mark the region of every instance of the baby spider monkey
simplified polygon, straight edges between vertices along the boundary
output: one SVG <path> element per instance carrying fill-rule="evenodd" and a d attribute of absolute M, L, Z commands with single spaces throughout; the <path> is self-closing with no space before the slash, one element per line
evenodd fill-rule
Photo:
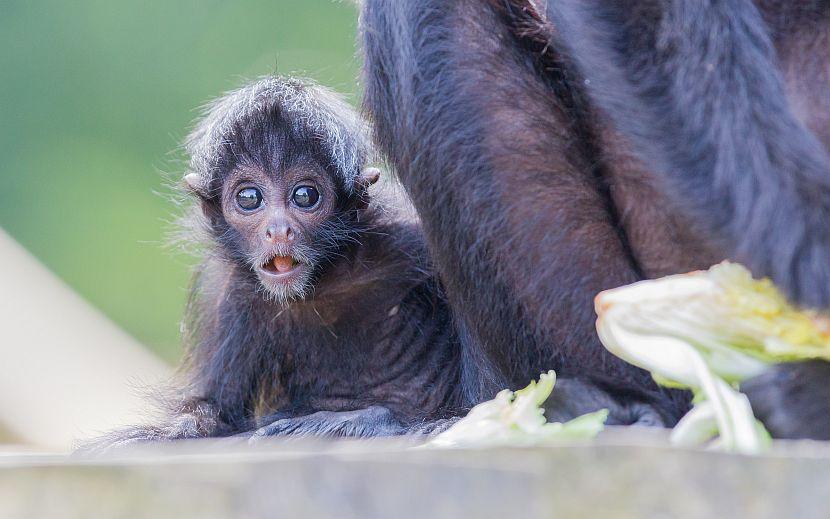
<path fill-rule="evenodd" d="M 103 441 L 104 445 L 200 437 L 293 435 L 378 436 L 431 430 L 461 406 L 458 340 L 439 284 L 434 276 L 417 220 L 400 209 L 406 202 L 391 188 L 377 196 L 368 190 L 379 178 L 379 170 L 365 166 L 372 153 L 365 122 L 337 95 L 309 81 L 282 77 L 266 77 L 227 94 L 212 104 L 185 143 L 191 161 L 183 182 L 194 204 L 186 228 L 205 245 L 206 257 L 196 271 L 183 328 L 187 354 L 181 370 L 183 384 L 169 400 L 169 412 L 163 422 L 114 432 Z"/>

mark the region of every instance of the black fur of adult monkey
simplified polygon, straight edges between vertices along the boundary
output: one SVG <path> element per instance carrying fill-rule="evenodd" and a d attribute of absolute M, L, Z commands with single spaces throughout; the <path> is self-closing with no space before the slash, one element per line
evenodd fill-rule
<path fill-rule="evenodd" d="M 726 257 L 745 262 L 757 275 L 768 275 L 799 302 L 827 308 L 830 302 L 830 3 L 818 1 L 730 0 L 647 0 L 632 2 L 565 0 L 365 0 L 362 13 L 366 93 L 365 104 L 374 119 L 377 138 L 421 214 L 430 250 L 457 319 L 465 325 L 487 380 L 502 377 L 515 386 L 543 369 L 554 368 L 566 375 L 602 374 L 625 387 L 645 392 L 677 418 L 688 406 L 686 395 L 657 389 L 647 375 L 607 355 L 595 337 L 591 299 L 598 291 L 641 279 L 706 267 Z M 757 411 L 776 437 L 830 437 L 830 380 L 822 363 L 774 369 L 763 382 L 746 384 Z"/>
<path fill-rule="evenodd" d="M 744 262 L 757 274 L 769 276 L 795 300 L 808 306 L 830 309 L 830 2 L 807 0 L 729 0 L 640 2 L 635 10 L 630 3 L 568 0 L 547 2 L 550 21 L 588 86 L 588 94 L 640 157 L 659 175 L 669 199 L 684 213 L 695 220 L 709 241 L 725 256 Z M 830 363 L 817 361 L 781 366 L 743 385 L 756 413 L 776 437 L 830 439 Z"/>
<path fill-rule="evenodd" d="M 310 82 L 269 76 L 228 94 L 213 103 L 186 142 L 191 164 L 184 181 L 194 203 L 187 228 L 205 247 L 206 258 L 196 273 L 184 326 L 187 354 L 182 373 L 184 384 L 169 400 L 169 412 L 162 422 L 115 432 L 98 445 L 105 448 L 126 443 L 202 437 L 292 435 L 367 436 L 398 434 L 407 431 L 429 432 L 464 404 L 458 387 L 460 358 L 457 337 L 439 284 L 433 276 L 417 221 L 400 210 L 393 190 L 369 193 L 370 186 L 378 180 L 379 170 L 365 167 L 371 152 L 366 127 L 355 111 L 331 92 Z"/>

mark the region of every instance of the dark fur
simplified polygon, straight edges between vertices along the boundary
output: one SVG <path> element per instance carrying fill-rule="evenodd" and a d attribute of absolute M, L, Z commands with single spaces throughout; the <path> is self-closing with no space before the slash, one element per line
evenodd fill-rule
<path fill-rule="evenodd" d="M 774 37 L 782 47 L 816 30 L 792 16 L 815 16 L 819 33 L 812 36 L 825 55 L 800 54 L 788 58 L 805 62 L 818 61 L 830 67 L 830 4 L 813 2 L 767 2 L 765 7 L 773 25 L 768 27 L 763 12 L 750 1 L 644 2 L 633 10 L 630 2 L 563 1 L 548 2 L 550 19 L 588 85 L 590 96 L 649 165 L 666 180 L 666 187 L 676 205 L 701 223 L 706 233 L 730 257 L 746 263 L 757 275 L 769 276 L 799 302 L 818 307 L 830 307 L 830 157 L 826 148 L 830 135 L 817 136 L 793 113 L 787 94 L 785 71 L 776 53 Z M 813 78 L 812 90 L 827 92 L 826 76 Z M 773 33 L 781 14 L 791 19 L 782 29 L 792 34 Z M 798 13 L 798 6 L 813 13 Z"/>
<path fill-rule="evenodd" d="M 565 82 L 568 72 L 554 62 L 543 62 L 533 51 L 534 40 L 520 36 L 511 14 L 501 4 L 466 1 L 366 1 L 363 13 L 364 46 L 366 54 L 366 105 L 375 119 L 377 140 L 394 165 L 421 216 L 431 252 L 450 301 L 472 338 L 473 357 L 482 358 L 484 379 L 517 387 L 551 367 L 563 376 L 601 377 L 643 394 L 662 405 L 670 423 L 678 418 L 685 404 L 675 405 L 675 397 L 656 387 L 647 374 L 610 355 L 600 345 L 593 329 L 592 298 L 598 291 L 640 279 L 640 273 L 610 208 L 607 188 L 594 165 L 594 142 L 581 122 L 585 108 L 581 96 Z"/>
<path fill-rule="evenodd" d="M 749 395 L 753 411 L 774 437 L 791 439 L 806 438 L 822 440 L 830 440 L 830 417 L 828 417 L 828 404 L 830 397 L 830 363 L 821 361 L 812 361 L 803 363 L 783 364 L 775 367 L 768 372 L 742 384 L 741 390 Z"/>
<path fill-rule="evenodd" d="M 830 136 L 828 2 L 675 2 L 652 0 L 629 2 L 490 0 L 366 0 L 362 14 L 366 90 L 365 105 L 374 118 L 377 140 L 399 173 L 422 218 L 430 250 L 457 319 L 465 325 L 484 385 L 503 379 L 514 386 L 548 368 L 576 377 L 601 375 L 619 386 L 611 392 L 626 402 L 625 388 L 676 418 L 689 407 L 685 394 L 657 389 L 647 375 L 609 356 L 595 338 L 591 298 L 600 290 L 644 278 L 706 267 L 725 257 L 744 261 L 758 275 L 768 275 L 802 304 L 830 306 L 830 173 L 827 152 Z M 782 436 L 799 435 L 795 429 L 830 430 L 829 403 L 821 400 L 775 411 L 787 415 L 772 432 Z M 807 370 L 813 386 L 830 383 L 816 374 L 822 370 Z M 775 387 L 786 403 L 791 384 Z"/>
<path fill-rule="evenodd" d="M 588 83 L 588 93 L 656 174 L 678 209 L 694 219 L 724 256 L 746 263 L 757 275 L 769 276 L 797 302 L 819 308 L 830 308 L 830 98 L 830 3 L 809 1 L 641 2 L 636 10 L 628 3 L 569 1 L 548 2 L 548 14 L 560 40 Z M 781 366 L 743 386 L 760 418 L 775 437 L 830 439 L 830 370 L 821 362 Z"/>

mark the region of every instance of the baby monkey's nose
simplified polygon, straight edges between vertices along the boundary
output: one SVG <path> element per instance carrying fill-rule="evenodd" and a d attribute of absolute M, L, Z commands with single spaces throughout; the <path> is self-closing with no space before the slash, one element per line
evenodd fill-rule
<path fill-rule="evenodd" d="M 288 224 L 273 224 L 266 227 L 265 236 L 266 240 L 271 243 L 286 243 L 294 240 L 294 232 Z"/>

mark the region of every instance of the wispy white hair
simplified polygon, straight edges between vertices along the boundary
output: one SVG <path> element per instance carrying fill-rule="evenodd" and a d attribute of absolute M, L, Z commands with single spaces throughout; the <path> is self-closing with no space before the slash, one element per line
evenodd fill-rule
<path fill-rule="evenodd" d="M 368 125 L 350 105 L 340 95 L 305 78 L 278 76 L 264 76 L 238 89 L 230 91 L 206 105 L 202 117 L 184 143 L 190 158 L 188 173 L 198 175 L 200 191 L 206 192 L 217 174 L 223 145 L 230 140 L 240 123 L 262 114 L 277 113 L 297 133 L 315 138 L 330 157 L 332 167 L 340 175 L 347 190 L 351 192 L 362 167 L 371 157 L 372 151 Z"/>

